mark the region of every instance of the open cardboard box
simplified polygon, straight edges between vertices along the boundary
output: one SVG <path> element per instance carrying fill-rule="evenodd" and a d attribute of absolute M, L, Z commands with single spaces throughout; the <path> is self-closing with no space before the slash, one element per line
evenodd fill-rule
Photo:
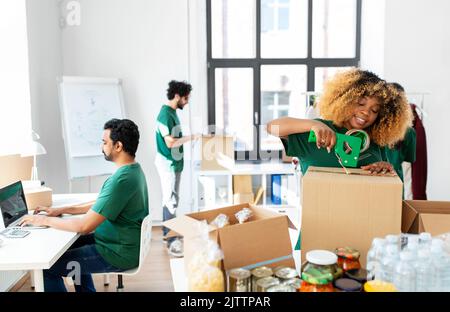
<path fill-rule="evenodd" d="M 353 247 L 360 251 L 361 256 L 360 263 L 365 266 L 367 253 L 374 237 L 383 237 L 388 234 L 399 234 L 401 230 L 402 204 L 402 183 L 398 176 L 371 176 L 364 170 L 347 168 L 351 174 L 345 174 L 342 168 L 309 167 L 302 181 L 302 200 L 301 243 L 302 259 L 305 259 L 305 253 L 310 250 L 321 249 L 333 251 L 339 247 Z"/>
<path fill-rule="evenodd" d="M 220 214 L 224 214 L 229 217 L 230 225 L 220 228 L 209 225 L 209 237 L 219 244 L 224 256 L 221 267 L 226 271 L 235 268 L 247 267 L 248 269 L 265 265 L 271 267 L 284 265 L 295 268 L 295 264 L 292 255 L 292 248 L 288 228 L 296 229 L 288 217 L 267 209 L 255 207 L 247 203 L 228 207 L 187 214 L 167 221 L 162 224 L 172 230 L 167 236 L 184 236 L 184 248 L 185 266 L 187 267 L 195 251 L 195 239 L 198 234 L 198 225 L 203 219 L 209 224 Z M 235 214 L 244 208 L 252 209 L 253 216 L 243 224 L 238 223 Z"/>
<path fill-rule="evenodd" d="M 435 236 L 450 232 L 450 202 L 440 201 L 412 200 L 403 200 L 402 221 L 402 232 L 405 233 L 418 234 L 422 232 L 428 232 Z"/>

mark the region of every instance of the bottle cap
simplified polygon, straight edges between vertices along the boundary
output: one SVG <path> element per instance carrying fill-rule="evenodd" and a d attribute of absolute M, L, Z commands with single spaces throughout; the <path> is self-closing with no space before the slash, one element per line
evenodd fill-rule
<path fill-rule="evenodd" d="M 306 253 L 306 260 L 310 263 L 318 265 L 332 265 L 337 263 L 337 258 L 336 254 L 326 250 L 314 250 Z"/>

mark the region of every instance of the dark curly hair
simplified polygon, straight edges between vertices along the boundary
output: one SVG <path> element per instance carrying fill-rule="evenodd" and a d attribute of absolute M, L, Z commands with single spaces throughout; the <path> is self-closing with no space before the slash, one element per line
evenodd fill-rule
<path fill-rule="evenodd" d="M 177 94 L 181 97 L 183 97 L 189 95 L 192 90 L 192 86 L 188 83 L 185 81 L 177 81 L 173 80 L 169 82 L 169 87 L 167 90 L 167 99 L 172 100 L 175 96 Z"/>
<path fill-rule="evenodd" d="M 139 133 L 138 126 L 132 121 L 128 119 L 111 119 L 104 124 L 104 130 L 110 130 L 110 138 L 113 142 L 113 145 L 119 141 L 123 144 L 123 150 L 129 154 L 130 156 L 135 157 L 136 152 L 138 147 L 140 135 Z"/>
<path fill-rule="evenodd" d="M 405 94 L 392 85 L 383 80 L 373 73 L 359 69 L 352 69 L 346 71 L 340 72 L 325 84 L 324 92 L 320 99 L 320 111 L 323 118 L 330 120 L 338 126 L 343 126 L 344 122 L 351 116 L 355 107 L 360 99 L 366 97 L 374 97 L 378 99 L 380 103 L 380 109 L 379 114 L 373 125 L 366 129 L 373 141 L 381 147 L 386 146 L 392 147 L 398 142 L 403 139 L 407 129 L 412 125 L 412 113 L 407 101 Z"/>

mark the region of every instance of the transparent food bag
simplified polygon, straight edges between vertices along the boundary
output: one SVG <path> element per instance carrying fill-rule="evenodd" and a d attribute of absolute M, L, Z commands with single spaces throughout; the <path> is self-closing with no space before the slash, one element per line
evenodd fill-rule
<path fill-rule="evenodd" d="M 188 290 L 194 292 L 225 292 L 224 277 L 220 264 L 223 257 L 223 253 L 216 242 L 209 239 L 208 225 L 205 220 L 199 224 L 199 232 L 193 243 L 195 252 L 192 257 L 188 265 L 188 270 L 187 274 L 188 280 Z"/>

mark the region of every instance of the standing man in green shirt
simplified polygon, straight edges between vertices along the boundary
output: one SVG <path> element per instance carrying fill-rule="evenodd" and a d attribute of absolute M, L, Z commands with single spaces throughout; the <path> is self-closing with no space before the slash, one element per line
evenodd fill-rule
<path fill-rule="evenodd" d="M 188 103 L 192 87 L 189 83 L 171 80 L 167 92 L 168 103 L 162 106 L 159 114 L 157 118 L 156 139 L 157 147 L 157 153 L 155 159 L 155 164 L 159 174 L 161 182 L 162 194 L 163 221 L 169 220 L 175 217 L 179 201 L 179 191 L 181 175 L 184 166 L 183 151 L 183 144 L 199 137 L 195 135 L 183 136 L 181 127 L 177 114 L 177 109 L 183 110 Z M 183 256 L 183 246 L 181 241 L 177 238 L 171 238 L 167 240 L 168 251 L 172 255 L 178 257 Z M 170 231 L 165 227 L 162 228 L 164 237 Z"/>
<path fill-rule="evenodd" d="M 139 266 L 140 234 L 142 221 L 149 214 L 148 195 L 146 179 L 139 163 L 135 162 L 135 155 L 139 142 L 139 131 L 135 123 L 126 119 L 121 120 L 113 119 L 104 124 L 103 142 L 102 151 L 106 160 L 114 162 L 117 167 L 116 172 L 106 180 L 96 201 L 92 203 L 70 207 L 58 208 L 38 207 L 34 213 L 47 212 L 46 216 L 37 214 L 25 217 L 21 225 L 32 224 L 38 226 L 47 226 L 62 230 L 81 233 L 83 234 L 61 258 L 48 270 L 44 270 L 44 285 L 45 291 L 54 292 L 66 292 L 62 277 L 74 274 L 76 292 L 96 292 L 90 273 L 119 272 Z M 81 218 L 62 219 L 57 217 L 63 214 L 84 214 Z"/>

